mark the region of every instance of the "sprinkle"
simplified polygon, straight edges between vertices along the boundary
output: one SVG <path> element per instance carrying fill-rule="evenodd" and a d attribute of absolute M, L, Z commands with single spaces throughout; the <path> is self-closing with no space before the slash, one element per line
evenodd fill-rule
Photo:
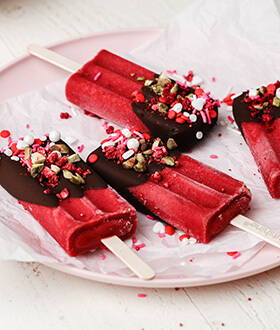
<path fill-rule="evenodd" d="M 132 242 L 135 243 L 137 242 L 137 240 L 135 236 L 132 237 Z"/>
<path fill-rule="evenodd" d="M 93 153 L 94 154 L 91 154 L 88 158 L 88 162 L 92 164 L 96 162 L 98 160 L 98 156 L 97 155 Z"/>
<path fill-rule="evenodd" d="M 197 239 L 196 239 L 193 237 L 192 236 L 189 240 L 189 243 L 192 244 L 196 244 L 197 243 Z"/>
<path fill-rule="evenodd" d="M 216 78 L 214 77 L 212 77 L 212 82 L 215 82 L 216 80 Z"/>
<path fill-rule="evenodd" d="M 166 70 L 167 73 L 172 75 L 176 73 L 176 70 Z"/>
<path fill-rule="evenodd" d="M 82 152 L 84 148 L 84 147 L 83 143 L 82 145 L 77 147 L 78 152 Z"/>
<path fill-rule="evenodd" d="M 2 138 L 6 138 L 10 136 L 10 132 L 7 130 L 2 130 L 0 134 L 0 135 Z"/>
<path fill-rule="evenodd" d="M 196 138 L 198 139 L 202 139 L 203 135 L 204 134 L 200 131 L 199 130 L 196 134 Z"/>
<path fill-rule="evenodd" d="M 203 123 L 207 123 L 207 119 L 205 114 L 204 111 L 200 111 L 201 116 L 203 121 Z"/>
<path fill-rule="evenodd" d="M 239 252 L 235 254 L 232 256 L 232 259 L 235 259 L 239 257 L 240 255 L 241 257 L 241 253 Z"/>
<path fill-rule="evenodd" d="M 153 227 L 153 229 L 152 229 L 154 233 L 159 234 L 163 234 L 165 233 L 165 229 L 164 225 L 160 222 L 157 222 Z"/>
<path fill-rule="evenodd" d="M 219 157 L 217 155 L 213 154 L 209 156 L 211 157 L 209 158 L 216 159 Z"/>
<path fill-rule="evenodd" d="M 143 103 L 145 100 L 145 96 L 144 95 L 139 93 L 139 95 L 138 93 L 135 97 L 135 101 L 141 103 Z"/>
<path fill-rule="evenodd" d="M 10 159 L 15 161 L 19 161 L 19 157 L 17 156 L 11 156 Z"/>
<path fill-rule="evenodd" d="M 100 260 L 104 260 L 106 258 L 104 254 L 102 254 L 100 258 Z"/>
<path fill-rule="evenodd" d="M 138 250 L 145 247 L 146 246 L 145 243 L 141 243 L 141 244 L 134 245 L 133 248 L 137 250 Z"/>
<path fill-rule="evenodd" d="M 94 77 L 94 81 L 97 81 L 100 77 L 102 73 L 100 72 L 98 72 Z"/>
<path fill-rule="evenodd" d="M 26 124 L 26 128 L 29 129 L 30 127 L 30 125 L 28 124 Z"/>
<path fill-rule="evenodd" d="M 166 225 L 165 228 L 165 233 L 171 236 L 174 235 L 175 231 L 173 227 L 169 225 Z"/>
<path fill-rule="evenodd" d="M 234 119 L 230 116 L 228 116 L 228 120 L 232 123 L 234 123 Z"/>
<path fill-rule="evenodd" d="M 61 112 L 60 114 L 60 118 L 63 119 L 67 119 L 71 118 L 71 115 L 67 112 Z"/>
<path fill-rule="evenodd" d="M 186 234 L 184 234 L 179 236 L 179 240 L 181 241 L 186 238 L 188 239 L 191 237 Z"/>
<path fill-rule="evenodd" d="M 146 217 L 151 220 L 154 220 L 154 217 L 148 214 L 147 213 Z"/>
<path fill-rule="evenodd" d="M 163 233 L 159 233 L 158 236 L 160 238 L 164 238 L 165 236 L 165 234 Z"/>
<path fill-rule="evenodd" d="M 138 293 L 138 295 L 137 296 L 141 298 L 143 298 L 147 296 L 146 294 Z"/>

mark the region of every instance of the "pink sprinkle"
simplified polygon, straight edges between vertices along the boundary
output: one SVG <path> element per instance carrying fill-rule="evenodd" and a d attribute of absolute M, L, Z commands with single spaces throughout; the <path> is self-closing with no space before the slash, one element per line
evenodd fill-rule
<path fill-rule="evenodd" d="M 26 124 L 26 128 L 29 129 L 30 127 L 30 125 L 28 124 Z"/>
<path fill-rule="evenodd" d="M 163 233 L 161 233 L 157 235 L 161 238 L 165 237 L 165 234 Z"/>
<path fill-rule="evenodd" d="M 94 81 L 96 81 L 100 78 L 101 74 L 101 72 L 98 72 L 94 77 Z"/>
<path fill-rule="evenodd" d="M 235 259 L 239 257 L 240 255 L 241 257 L 241 253 L 239 252 L 238 252 L 232 256 L 232 259 Z"/>
<path fill-rule="evenodd" d="M 145 247 L 145 243 L 140 244 L 132 246 L 134 247 L 134 249 L 138 250 Z"/>
<path fill-rule="evenodd" d="M 150 216 L 152 215 L 147 214 L 146 217 L 151 220 L 154 220 L 154 217 Z"/>
<path fill-rule="evenodd" d="M 106 258 L 104 254 L 102 254 L 100 258 L 102 260 L 104 260 Z"/>
<path fill-rule="evenodd" d="M 230 116 L 228 116 L 228 120 L 232 123 L 234 123 L 234 119 Z"/>
<path fill-rule="evenodd" d="M 179 85 L 184 87 L 184 83 L 180 82 L 182 81 L 176 80 L 176 83 L 179 84 Z"/>
<path fill-rule="evenodd" d="M 215 82 L 216 80 L 216 78 L 214 77 L 212 77 L 212 82 Z"/>
<path fill-rule="evenodd" d="M 83 143 L 82 145 L 77 147 L 78 151 L 78 152 L 82 152 L 84 148 L 84 147 Z"/>
<path fill-rule="evenodd" d="M 206 114 L 208 122 L 208 124 L 211 124 L 211 119 L 209 111 L 209 109 L 205 109 Z"/>
<path fill-rule="evenodd" d="M 219 157 L 217 155 L 213 154 L 209 156 L 211 157 L 209 158 L 216 159 Z"/>
<path fill-rule="evenodd" d="M 167 73 L 172 74 L 172 75 L 176 73 L 176 70 L 166 70 Z"/>
<path fill-rule="evenodd" d="M 137 296 L 141 298 L 147 297 L 146 296 L 146 294 L 139 293 Z"/>
<path fill-rule="evenodd" d="M 205 114 L 204 111 L 200 111 L 201 116 L 203 121 L 203 123 L 207 123 L 207 119 Z"/>
<path fill-rule="evenodd" d="M 141 133 L 137 131 L 133 131 L 133 134 L 137 135 L 142 139 L 144 139 L 143 133 L 142 135 Z"/>
<path fill-rule="evenodd" d="M 132 242 L 135 244 L 137 241 L 136 237 L 134 235 L 132 238 Z"/>

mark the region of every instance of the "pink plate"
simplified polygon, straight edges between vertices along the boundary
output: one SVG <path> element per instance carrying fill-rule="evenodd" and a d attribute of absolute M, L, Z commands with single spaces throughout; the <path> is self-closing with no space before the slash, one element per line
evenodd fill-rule
<path fill-rule="evenodd" d="M 222 275 L 213 277 L 194 277 L 196 278 L 161 274 L 151 281 L 144 281 L 136 277 L 126 277 L 115 274 L 103 274 L 77 268 L 69 265 L 59 264 L 45 264 L 48 266 L 72 275 L 92 280 L 108 283 L 137 287 L 147 287 L 160 288 L 200 286 L 225 282 L 250 276 L 271 269 L 280 265 L 280 250 L 268 244 L 245 265 Z M 49 47 L 57 52 L 81 63 L 85 62 L 91 58 L 100 49 L 105 48 L 118 53 L 129 51 L 135 48 L 156 35 L 160 31 L 157 29 L 141 29 L 137 30 L 130 30 L 110 32 L 92 35 L 76 39 L 72 39 Z M 44 85 L 68 77 L 68 73 L 36 58 L 32 56 L 26 55 L 14 61 L 0 70 L 0 102 L 6 99 L 27 91 L 40 87 Z"/>

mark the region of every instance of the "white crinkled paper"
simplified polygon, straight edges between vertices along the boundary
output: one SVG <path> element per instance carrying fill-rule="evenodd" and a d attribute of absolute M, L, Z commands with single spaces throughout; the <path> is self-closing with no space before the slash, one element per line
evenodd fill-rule
<path fill-rule="evenodd" d="M 279 77 L 280 25 L 279 16 L 273 1 L 247 1 L 197 0 L 176 16 L 158 36 L 127 56 L 158 72 L 169 69 L 185 75 L 190 70 L 204 79 L 202 87 L 212 92 L 212 97 L 222 99 L 231 90 L 236 93 L 245 89 L 276 81 Z M 136 239 L 147 246 L 135 252 L 152 266 L 158 274 L 192 277 L 221 275 L 233 268 L 241 266 L 260 250 L 264 243 L 253 236 L 231 226 L 226 229 L 208 245 L 201 244 L 183 245 L 178 238 L 181 233 L 177 231 L 173 236 L 158 237 L 152 229 L 155 222 L 139 213 L 138 229 L 135 235 Z M 0 105 L 1 119 L 0 130 L 7 129 L 11 131 L 12 137 L 16 139 L 29 133 L 39 136 L 57 128 L 62 134 L 62 139 L 71 136 L 78 138 L 72 146 L 75 151 L 82 143 L 85 147 L 80 156 L 85 160 L 87 156 L 106 136 L 101 120 L 84 115 L 83 111 L 69 104 L 64 97 L 65 80 L 55 83 L 6 101 Z M 133 275 L 118 259 L 108 251 L 101 249 L 75 258 L 69 257 L 37 222 L 16 200 L 0 187 L 0 258 L 4 260 L 36 261 L 44 263 L 56 263 L 72 265 L 79 268 L 84 268 L 100 273 L 115 273 L 125 276 Z M 194 149 L 191 156 L 233 176 L 245 182 L 252 192 L 253 199 L 247 216 L 275 230 L 280 230 L 280 224 L 277 216 L 280 212 L 280 201 L 270 197 L 248 149 L 240 134 L 228 129 L 227 126 L 217 125 L 205 140 Z M 221 107 L 219 121 L 229 122 L 227 118 L 231 114 L 225 105 Z M 240 251 L 242 256 L 234 260 L 225 253 L 229 251 Z M 60 113 L 66 111 L 71 115 L 71 119 L 60 119 Z M 0 149 L 6 146 L 6 139 L 0 139 Z M 217 159 L 209 157 L 217 154 Z M 100 259 L 104 253 L 105 259 Z"/>

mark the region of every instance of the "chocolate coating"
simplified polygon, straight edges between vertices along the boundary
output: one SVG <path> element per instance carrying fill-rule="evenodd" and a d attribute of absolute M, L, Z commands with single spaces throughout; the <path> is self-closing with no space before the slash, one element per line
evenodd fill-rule
<path fill-rule="evenodd" d="M 132 108 L 134 112 L 140 119 L 150 131 L 153 137 L 160 137 L 165 144 L 169 137 L 174 139 L 178 145 L 178 149 L 183 152 L 188 151 L 200 140 L 196 138 L 196 133 L 199 131 L 203 133 L 203 137 L 207 136 L 206 135 L 216 123 L 218 116 L 211 118 L 211 124 L 207 123 L 203 123 L 202 117 L 197 115 L 197 122 L 192 123 L 191 127 L 187 124 L 179 124 L 174 120 L 170 120 L 166 115 L 159 112 L 153 110 L 148 106 L 149 101 L 157 95 L 148 87 L 142 87 L 142 91 L 148 101 L 144 103 L 140 103 L 132 102 Z M 217 105 L 214 105 L 214 110 L 218 115 L 218 110 Z"/>
<path fill-rule="evenodd" d="M 42 185 L 37 178 L 33 178 L 27 170 L 27 168 L 18 161 L 14 161 L 9 158 L 5 154 L 1 154 L 0 165 L 0 183 L 2 187 L 14 197 L 19 200 L 45 206 L 54 207 L 58 206 L 59 200 L 56 194 L 61 192 L 66 187 L 70 193 L 70 197 L 82 198 L 84 190 L 97 189 L 103 189 L 107 187 L 107 184 L 82 160 L 76 163 L 75 162 L 76 167 L 81 167 L 84 171 L 88 169 L 91 173 L 85 179 L 85 183 L 83 186 L 74 184 L 63 177 L 62 172 L 59 176 L 59 181 L 58 185 L 51 189 L 51 194 L 45 194 L 44 190 L 48 189 L 47 185 Z M 70 152 L 69 154 L 73 154 L 75 152 L 69 148 Z M 65 143 L 61 141 L 59 143 Z"/>

